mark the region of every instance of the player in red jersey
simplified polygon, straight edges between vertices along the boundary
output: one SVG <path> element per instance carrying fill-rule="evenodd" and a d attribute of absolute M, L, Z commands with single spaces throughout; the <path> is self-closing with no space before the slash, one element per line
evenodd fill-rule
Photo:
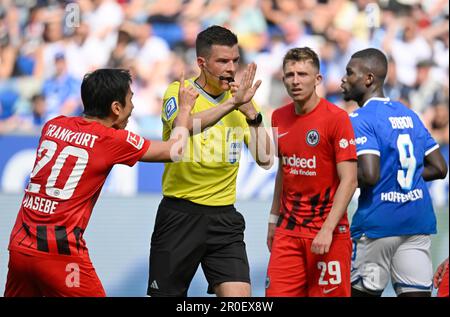
<path fill-rule="evenodd" d="M 449 260 L 448 258 L 442 262 L 438 267 L 434 275 L 433 282 L 435 288 L 438 289 L 437 296 L 438 297 L 449 297 Z"/>
<path fill-rule="evenodd" d="M 133 108 L 130 86 L 131 78 L 128 71 L 116 69 L 99 69 L 84 77 L 81 88 L 81 94 L 84 106 L 84 117 L 70 117 L 60 116 L 49 121 L 43 127 L 35 162 L 10 239 L 9 248 L 10 252 L 9 267 L 5 291 L 5 296 L 105 296 L 104 290 L 91 263 L 83 236 L 93 208 L 111 168 L 116 164 L 124 164 L 132 166 L 138 161 L 163 161 L 180 159 L 189 133 L 181 129 L 172 135 L 167 142 L 149 141 L 125 129 Z M 184 127 L 187 126 L 189 114 L 198 94 L 192 89 L 182 87 L 179 95 Z"/>
<path fill-rule="evenodd" d="M 319 61 L 315 52 L 306 47 L 290 49 L 285 56 L 283 62 L 283 82 L 293 102 L 276 110 L 272 116 L 272 125 L 274 129 L 274 137 L 277 143 L 279 162 L 271 211 L 269 221 L 267 242 L 271 254 L 268 268 L 266 286 L 266 296 L 310 296 L 319 297 L 350 296 L 350 288 L 351 242 L 346 211 L 357 185 L 357 158 L 353 130 L 346 112 L 317 95 L 316 86 L 320 84 Z"/>
<path fill-rule="evenodd" d="M 192 87 L 181 86 L 178 95 L 180 128 L 173 130 L 169 141 L 149 141 L 131 132 L 124 130 L 133 109 L 131 98 L 133 93 L 130 89 L 131 78 L 128 71 L 115 69 L 101 69 L 86 75 L 82 83 L 81 92 L 84 108 L 84 117 L 68 117 L 60 116 L 49 121 L 43 127 L 35 162 L 16 221 L 11 234 L 9 246 L 10 253 L 9 268 L 4 296 L 105 296 L 104 290 L 91 263 L 83 236 L 93 208 L 111 168 L 116 164 L 134 165 L 138 161 L 171 161 L 181 159 L 189 133 L 187 126 L 190 113 L 198 94 Z M 255 70 L 248 68 L 245 72 L 239 88 L 231 102 L 237 107 L 249 101 L 257 89 L 251 87 Z M 184 83 L 183 74 L 179 82 Z"/>

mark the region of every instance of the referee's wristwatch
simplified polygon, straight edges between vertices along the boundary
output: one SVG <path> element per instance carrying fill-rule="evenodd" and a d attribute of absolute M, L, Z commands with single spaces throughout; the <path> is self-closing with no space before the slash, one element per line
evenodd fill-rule
<path fill-rule="evenodd" d="M 247 118 L 246 120 L 248 124 L 248 125 L 252 126 L 256 126 L 260 125 L 263 119 L 262 114 L 259 112 L 258 112 L 255 117 L 254 119 L 249 119 Z"/>

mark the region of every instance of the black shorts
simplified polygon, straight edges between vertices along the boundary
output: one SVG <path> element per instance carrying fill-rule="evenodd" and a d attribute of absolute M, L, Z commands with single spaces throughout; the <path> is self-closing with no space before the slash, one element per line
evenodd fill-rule
<path fill-rule="evenodd" d="M 164 197 L 159 206 L 151 241 L 149 278 L 147 294 L 151 296 L 187 296 L 187 291 L 199 265 L 201 265 L 209 285 L 208 293 L 213 294 L 213 287 L 224 282 L 246 282 L 250 284 L 249 269 L 244 240 L 245 222 L 243 216 L 232 205 L 224 206 L 208 206 L 196 204 L 186 200 Z"/>

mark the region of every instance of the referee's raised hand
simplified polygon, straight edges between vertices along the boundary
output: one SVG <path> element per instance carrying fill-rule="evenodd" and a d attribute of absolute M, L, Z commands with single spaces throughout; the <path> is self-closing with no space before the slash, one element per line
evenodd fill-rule
<path fill-rule="evenodd" d="M 185 87 L 184 71 L 182 71 L 180 77 L 180 85 L 178 95 L 178 100 L 180 107 L 180 111 L 184 111 L 185 112 L 190 113 L 193 107 L 198 96 L 198 92 L 191 86 Z"/>
<path fill-rule="evenodd" d="M 249 102 L 253 97 L 256 91 L 261 84 L 261 80 L 258 80 L 253 86 L 253 83 L 257 67 L 255 63 L 250 63 L 246 68 L 238 86 L 239 86 L 233 97 L 236 105 L 238 107 L 244 104 Z"/>

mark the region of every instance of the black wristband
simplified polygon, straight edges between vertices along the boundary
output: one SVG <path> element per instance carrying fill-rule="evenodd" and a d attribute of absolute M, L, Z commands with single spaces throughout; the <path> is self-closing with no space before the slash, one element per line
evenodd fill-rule
<path fill-rule="evenodd" d="M 261 123 L 263 119 L 262 114 L 259 112 L 258 112 L 254 119 L 246 119 L 246 120 L 248 124 L 249 125 L 253 126 L 257 126 L 257 125 L 261 124 Z"/>

